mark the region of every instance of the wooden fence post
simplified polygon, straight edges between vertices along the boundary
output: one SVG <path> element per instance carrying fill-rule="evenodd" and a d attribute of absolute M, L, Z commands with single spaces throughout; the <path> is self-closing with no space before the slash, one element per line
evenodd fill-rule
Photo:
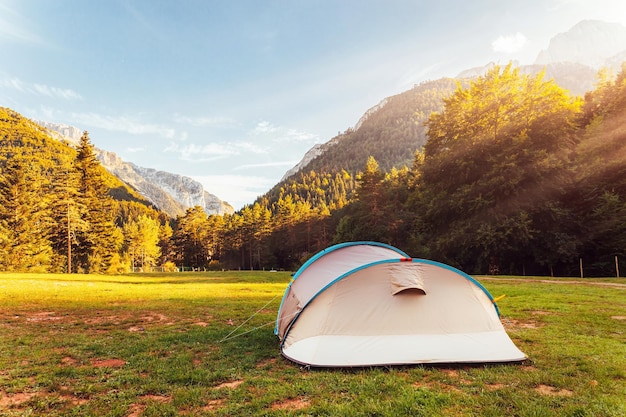
<path fill-rule="evenodd" d="M 583 262 L 582 258 L 583 257 L 579 258 L 580 277 L 583 278 L 584 278 L 583 269 Z"/>

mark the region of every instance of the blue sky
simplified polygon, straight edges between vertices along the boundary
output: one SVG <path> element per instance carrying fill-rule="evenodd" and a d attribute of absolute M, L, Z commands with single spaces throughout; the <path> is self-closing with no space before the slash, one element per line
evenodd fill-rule
<path fill-rule="evenodd" d="M 547 47 L 550 38 L 587 18 L 626 24 L 626 2 L 619 0 L 430 0 L 291 0 L 273 1 L 251 0 L 97 0 L 0 0 L 0 106 L 9 107 L 30 118 L 73 125 L 90 132 L 92 143 L 138 165 L 193 177 L 201 181 L 207 190 L 239 209 L 272 187 L 316 143 L 323 143 L 355 124 L 365 111 L 386 97 L 406 90 L 419 82 L 457 74 L 466 68 L 516 60 L 525 65 L 533 62 L 540 50 Z"/>

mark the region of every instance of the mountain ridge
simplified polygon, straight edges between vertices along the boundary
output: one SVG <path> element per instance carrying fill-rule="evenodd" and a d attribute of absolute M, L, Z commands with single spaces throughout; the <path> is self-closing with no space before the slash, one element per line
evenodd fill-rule
<path fill-rule="evenodd" d="M 626 27 L 619 23 L 607 22 L 596 20 L 583 20 L 575 25 L 566 32 L 560 33 L 551 38 L 548 48 L 539 52 L 534 64 L 541 65 L 563 62 L 572 62 L 587 65 L 597 70 L 610 63 L 612 57 L 626 52 Z"/>
<path fill-rule="evenodd" d="M 312 171 L 337 171 L 344 168 L 353 174 L 362 169 L 368 156 L 374 156 L 384 171 L 412 164 L 415 151 L 421 149 L 427 139 L 425 123 L 431 112 L 440 110 L 443 105 L 443 98 L 453 92 L 458 83 L 468 83 L 472 79 L 481 75 L 495 64 L 490 63 L 484 66 L 467 69 L 455 77 L 423 82 L 404 92 L 383 99 L 366 111 L 354 126 L 323 143 L 315 145 L 306 151 L 302 159 L 285 173 L 279 182 L 272 189 L 294 178 L 296 173 Z M 610 23 L 593 20 L 583 20 L 567 31 L 554 36 L 546 49 L 539 52 L 534 62 L 530 64 L 516 64 L 522 73 L 533 75 L 545 70 L 545 79 L 554 79 L 557 84 L 572 94 L 581 96 L 594 88 L 597 82 L 597 66 L 604 65 L 615 70 L 626 58 L 626 27 L 618 23 Z M 163 175 L 153 170 L 132 165 L 123 168 L 117 167 L 119 175 L 127 175 L 125 182 L 144 192 L 152 188 L 147 184 Z M 164 193 L 178 193 L 176 200 L 181 205 L 202 201 L 205 196 L 199 191 L 183 191 L 186 181 L 178 178 L 178 185 L 161 187 Z M 210 193 L 207 199 L 213 202 L 206 211 L 210 214 L 220 214 L 231 211 L 232 207 L 225 203 L 226 207 L 219 206 Z M 115 161 L 111 156 L 103 160 Z M 190 183 L 192 190 L 196 184 Z"/>
<path fill-rule="evenodd" d="M 610 23 L 593 20 L 586 20 L 574 25 L 569 31 L 555 35 L 552 39 L 548 48 L 540 52 L 534 63 L 524 65 L 514 62 L 523 74 L 535 75 L 544 70 L 546 79 L 554 79 L 557 84 L 572 94 L 581 96 L 594 89 L 597 82 L 598 69 L 593 66 L 599 61 L 611 69 L 616 70 L 626 58 L 626 27 L 618 23 Z M 327 158 L 329 153 L 337 150 L 339 144 L 351 141 L 353 150 L 358 148 L 359 140 L 355 140 L 353 136 L 360 136 L 360 129 L 372 120 L 376 120 L 379 114 L 389 109 L 390 100 L 411 94 L 415 89 L 434 82 L 428 81 L 415 86 L 411 89 L 397 95 L 383 99 L 364 114 L 354 128 L 347 131 L 322 144 L 318 144 L 307 152 L 302 160 L 287 172 L 280 182 L 284 182 L 299 172 L 318 168 L 325 165 L 322 161 Z M 413 109 L 419 116 L 415 121 L 420 127 L 420 134 L 411 142 L 416 150 L 420 149 L 426 139 L 423 124 L 432 110 L 437 112 L 443 105 L 443 101 L 438 106 Z M 496 64 L 492 62 L 484 66 L 470 68 L 459 73 L 454 79 L 459 82 L 465 82 L 482 75 Z M 593 47 L 604 38 L 603 30 L 617 37 L 607 48 Z M 391 163 L 377 159 L 384 171 L 391 166 L 398 168 L 409 161 L 405 159 Z M 590 39 L 581 50 L 577 45 L 587 32 L 591 32 Z M 410 118 L 411 114 L 396 114 L 395 121 L 401 118 Z M 554 52 L 554 48 L 562 48 L 566 51 L 560 55 Z M 360 155 L 358 157 L 363 168 L 366 156 Z M 452 93 L 455 87 L 451 87 L 447 92 Z"/>
<path fill-rule="evenodd" d="M 231 205 L 205 190 L 202 184 L 189 177 L 149 168 L 145 168 L 125 161 L 115 153 L 98 148 L 94 148 L 97 158 L 107 170 L 135 190 L 158 208 L 173 218 L 183 215 L 188 208 L 199 206 L 209 215 L 233 214 L 234 209 Z M 63 124 L 37 120 L 36 123 L 45 128 L 58 140 L 66 141 L 76 147 L 83 132 L 77 127 Z"/>

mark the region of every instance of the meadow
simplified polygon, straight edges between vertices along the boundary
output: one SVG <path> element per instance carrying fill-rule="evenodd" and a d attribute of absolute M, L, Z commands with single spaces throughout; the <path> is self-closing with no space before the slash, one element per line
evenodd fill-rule
<path fill-rule="evenodd" d="M 608 416 L 626 416 L 626 279 L 592 279 L 505 277 L 476 277 L 494 296 L 507 295 L 498 304 L 504 326 L 515 343 L 530 359 L 520 364 L 383 367 L 347 369 L 307 369 L 282 358 L 273 328 L 277 310 L 291 275 L 286 272 L 237 272 L 117 275 L 0 274 L 0 416 L 288 416 Z"/>

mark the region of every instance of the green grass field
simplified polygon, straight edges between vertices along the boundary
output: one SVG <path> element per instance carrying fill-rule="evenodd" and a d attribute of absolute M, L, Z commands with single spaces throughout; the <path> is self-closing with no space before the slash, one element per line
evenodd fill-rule
<path fill-rule="evenodd" d="M 508 277 L 476 277 L 494 296 L 507 295 L 498 303 L 505 327 L 515 344 L 531 358 L 523 364 L 480 366 L 425 366 L 353 369 L 305 369 L 282 358 L 273 329 L 275 315 L 291 275 L 283 272 L 219 272 L 214 273 L 142 274 L 120 276 L 0 274 L 0 416 L 250 416 L 254 415 L 397 416 L 626 416 L 626 279 L 559 279 Z"/>

